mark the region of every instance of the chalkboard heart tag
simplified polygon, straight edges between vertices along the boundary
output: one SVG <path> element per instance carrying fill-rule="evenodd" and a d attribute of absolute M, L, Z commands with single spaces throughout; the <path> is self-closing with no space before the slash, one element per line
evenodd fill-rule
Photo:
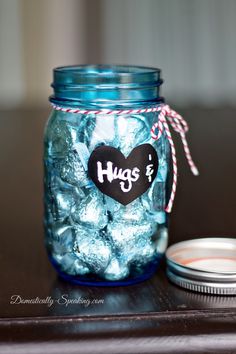
<path fill-rule="evenodd" d="M 127 158 L 116 148 L 109 146 L 101 146 L 95 149 L 91 154 L 88 163 L 88 173 L 93 182 L 101 192 L 109 196 L 124 205 L 127 205 L 147 191 L 151 185 L 156 176 L 158 168 L 158 158 L 156 150 L 149 144 L 143 144 L 134 148 Z"/>

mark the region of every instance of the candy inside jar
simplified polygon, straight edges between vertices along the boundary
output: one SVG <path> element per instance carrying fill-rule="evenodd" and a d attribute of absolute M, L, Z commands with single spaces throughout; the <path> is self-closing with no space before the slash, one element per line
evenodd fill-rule
<path fill-rule="evenodd" d="M 158 120 L 159 110 L 142 111 L 148 107 L 153 108 L 163 105 L 163 100 L 159 95 L 159 87 L 161 83 L 160 70 L 140 67 L 110 66 L 61 67 L 54 70 L 54 81 L 53 85 L 55 93 L 50 99 L 54 106 L 45 131 L 45 218 L 46 246 L 51 262 L 63 278 L 79 284 L 104 285 L 130 284 L 149 278 L 155 271 L 161 257 L 165 251 L 168 240 L 168 217 L 165 210 L 168 198 L 168 185 L 170 165 L 170 145 L 165 132 L 157 139 L 152 138 L 151 129 Z"/>

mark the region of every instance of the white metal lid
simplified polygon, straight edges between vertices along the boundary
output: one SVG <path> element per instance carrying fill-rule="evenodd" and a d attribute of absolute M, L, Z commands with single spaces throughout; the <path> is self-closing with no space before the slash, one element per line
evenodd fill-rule
<path fill-rule="evenodd" d="M 200 238 L 181 242 L 173 245 L 168 248 L 166 253 L 167 261 L 167 275 L 172 282 L 184 288 L 195 291 L 212 294 L 227 295 L 236 295 L 236 238 Z"/>

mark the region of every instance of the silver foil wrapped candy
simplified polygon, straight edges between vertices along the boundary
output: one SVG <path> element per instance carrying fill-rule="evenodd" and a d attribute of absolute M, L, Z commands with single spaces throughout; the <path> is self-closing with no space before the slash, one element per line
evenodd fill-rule
<path fill-rule="evenodd" d="M 69 252 L 72 252 L 75 238 L 75 231 L 74 227 L 60 222 L 56 222 L 52 227 L 52 231 L 51 235 L 52 239 L 52 251 L 57 254 L 62 255 Z"/>
<path fill-rule="evenodd" d="M 61 270 L 62 271 L 68 273 L 66 274 L 75 275 L 84 275 L 90 272 L 90 270 L 79 260 L 77 258 L 74 253 L 67 253 L 63 255 L 53 255 L 54 260 L 59 266 Z"/>
<path fill-rule="evenodd" d="M 95 117 L 92 124 L 89 124 L 85 130 L 85 135 L 91 139 L 88 139 L 88 144 L 90 151 L 92 151 L 97 147 L 101 145 L 109 145 L 114 147 L 118 147 L 119 143 L 119 142 L 115 135 L 116 133 L 115 129 L 115 125 L 116 117 L 113 115 L 104 115 L 100 114 Z"/>
<path fill-rule="evenodd" d="M 149 222 L 145 221 L 141 223 L 135 223 L 117 222 L 113 221 L 115 222 L 110 223 L 107 228 L 110 240 L 113 250 L 122 263 L 123 264 L 129 264 L 136 261 L 141 261 L 141 259 L 143 263 L 148 263 L 152 259 L 155 254 L 155 248 L 152 241 L 152 238 L 155 234 L 155 226 Z"/>
<path fill-rule="evenodd" d="M 88 267 L 91 272 L 99 275 L 104 272 L 108 265 L 110 261 L 111 257 L 111 248 L 109 242 L 102 237 L 99 232 L 92 229 L 88 229 L 79 227 L 76 231 L 76 237 L 73 248 L 74 253 L 78 260 L 79 260 Z"/>
<path fill-rule="evenodd" d="M 62 158 L 60 157 L 65 157 L 72 146 L 76 141 L 77 139 L 77 124 L 74 124 L 74 125 L 70 123 L 66 120 L 59 119 L 51 122 L 52 126 L 51 129 L 48 129 L 49 134 L 48 138 L 49 144 L 48 148 L 48 152 L 51 157 Z"/>
<path fill-rule="evenodd" d="M 123 264 L 115 257 L 113 257 L 110 262 L 105 271 L 104 270 L 104 275 L 105 279 L 115 281 L 122 279 L 123 279 L 129 275 L 129 269 L 127 265 Z"/>
<path fill-rule="evenodd" d="M 116 135 L 118 138 L 119 143 L 119 147 L 122 153 L 127 157 L 130 153 L 136 146 L 144 143 L 150 139 L 149 127 L 148 130 L 144 117 L 141 115 L 134 115 L 130 117 L 123 116 L 119 116 L 119 119 L 116 120 Z"/>
<path fill-rule="evenodd" d="M 108 216 L 107 212 L 103 203 L 103 196 L 101 192 L 94 188 L 90 189 L 90 193 L 82 200 L 74 210 L 72 214 L 72 219 L 77 223 L 81 225 L 85 225 L 91 229 L 103 229 L 107 225 L 108 221 Z"/>
<path fill-rule="evenodd" d="M 118 210 L 117 211 L 113 211 L 112 216 L 113 219 L 117 221 L 132 222 L 136 223 L 138 219 L 141 223 L 145 218 L 145 210 L 142 206 L 139 199 L 138 199 L 136 200 L 135 200 L 131 203 L 125 206 L 121 205 L 120 205 Z M 116 202 L 116 204 L 120 204 L 118 203 Z"/>
<path fill-rule="evenodd" d="M 74 205 L 79 196 L 76 192 L 74 187 L 64 182 L 59 178 L 61 177 L 53 176 L 50 181 L 49 183 L 51 194 L 51 210 L 53 217 L 55 221 L 60 221 L 64 220 L 68 217 L 70 216 L 72 208 Z"/>
<path fill-rule="evenodd" d="M 76 151 L 69 152 L 65 159 L 61 162 L 60 169 L 60 175 L 61 179 L 70 184 L 75 185 L 81 187 L 85 186 L 89 184 L 89 181 L 87 173 L 85 170 L 78 154 Z"/>

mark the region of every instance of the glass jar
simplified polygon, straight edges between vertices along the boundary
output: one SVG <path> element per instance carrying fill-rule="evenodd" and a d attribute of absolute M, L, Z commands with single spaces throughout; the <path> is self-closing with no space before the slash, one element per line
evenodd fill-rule
<path fill-rule="evenodd" d="M 50 98 L 53 108 L 45 130 L 45 146 L 44 157 L 45 175 L 44 179 L 45 191 L 45 223 L 46 245 L 51 262 L 62 277 L 75 283 L 89 285 L 123 285 L 135 283 L 147 279 L 155 272 L 160 259 L 166 248 L 168 236 L 167 217 L 165 210 L 169 174 L 170 156 L 170 146 L 165 133 L 157 140 L 152 139 L 150 131 L 152 127 L 158 120 L 158 112 L 142 112 L 142 108 L 151 108 L 163 104 L 164 100 L 160 97 L 161 73 L 159 69 L 143 67 L 129 66 L 97 65 L 93 66 L 74 66 L 55 68 L 53 85 L 54 93 Z"/>

